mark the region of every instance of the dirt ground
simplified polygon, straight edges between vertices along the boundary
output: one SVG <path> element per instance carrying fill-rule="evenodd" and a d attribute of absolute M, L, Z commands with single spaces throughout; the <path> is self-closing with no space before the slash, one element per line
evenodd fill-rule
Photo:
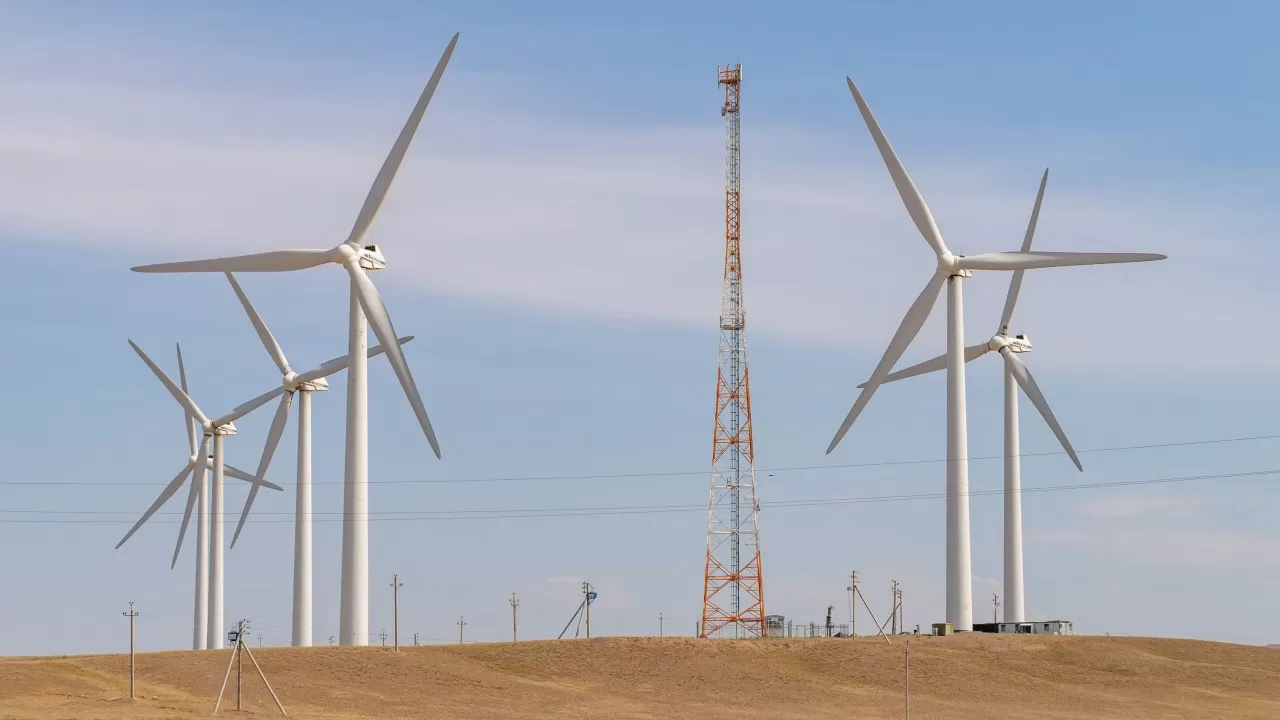
<path fill-rule="evenodd" d="M 903 641 L 888 647 L 880 638 L 747 641 L 704 641 L 680 638 L 605 638 L 601 639 L 407 648 L 266 648 L 253 651 L 292 718 L 437 718 L 442 719 L 607 718 L 687 719 L 746 718 L 903 718 Z M 1280 649 L 1172 639 L 971 635 L 943 638 L 915 638 L 910 645 L 911 715 L 916 719 L 1003 718 L 1213 718 L 1280 718 Z M 0 659 L 0 718 L 185 718 L 209 715 L 231 651 L 144 653 L 137 658 L 140 700 L 127 700 L 127 655 Z M 278 713 L 245 657 L 245 715 L 266 717 Z M 234 685 L 219 714 L 235 714 Z"/>

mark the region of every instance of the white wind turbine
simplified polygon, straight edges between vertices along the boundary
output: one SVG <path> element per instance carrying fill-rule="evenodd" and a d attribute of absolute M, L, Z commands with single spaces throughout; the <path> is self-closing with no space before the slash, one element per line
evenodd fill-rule
<path fill-rule="evenodd" d="M 298 393 L 298 450 L 296 498 L 292 646 L 312 646 L 312 527 L 311 494 L 311 393 L 328 390 L 327 377 L 345 369 L 349 363 L 349 355 L 330 360 L 313 369 L 300 374 L 293 371 L 281 348 L 233 275 L 227 272 L 227 277 L 264 346 L 282 374 L 282 386 L 268 395 L 278 394 L 282 396 L 270 428 L 256 475 L 259 479 L 264 477 L 284 430 L 294 394 Z M 257 485 L 251 487 L 231 542 L 234 549 L 257 493 Z M 384 352 L 381 345 L 368 350 L 368 358 Z M 398 340 L 401 345 L 413 340 L 411 335 Z"/>
<path fill-rule="evenodd" d="M 366 321 L 371 325 L 402 386 L 435 455 L 440 458 L 439 446 L 410 369 L 399 346 L 389 315 L 367 272 L 387 267 L 379 246 L 361 244 L 383 201 L 442 76 L 459 37 L 454 34 L 378 174 L 346 241 L 332 249 L 286 250 L 197 261 L 156 264 L 132 268 L 139 272 L 281 272 L 307 269 L 330 263 L 344 266 L 350 281 L 349 346 L 350 368 L 348 374 L 346 457 L 344 477 L 343 551 L 339 640 L 342 645 L 368 644 L 368 459 Z"/>
<path fill-rule="evenodd" d="M 989 341 L 964 348 L 965 363 L 993 351 L 999 353 L 1004 360 L 1004 620 L 1013 623 L 1026 622 L 1024 590 L 1018 404 L 1018 387 L 1022 389 L 1042 416 L 1076 467 L 1082 471 L 1081 462 L 1027 367 L 1018 355 L 1031 351 L 1030 341 L 1024 333 L 1010 336 L 1009 332 L 1023 277 L 1023 270 L 1013 272 L 997 333 Z M 932 372 L 945 368 L 947 356 L 942 355 L 908 368 L 893 372 L 884 378 L 885 383 Z M 1037 224 L 1048 175 L 1047 168 L 1043 176 L 1024 238 L 1022 252 L 1029 251 Z"/>
<path fill-rule="evenodd" d="M 237 433 L 233 422 L 270 400 L 271 396 L 261 396 L 238 407 L 226 415 L 211 421 L 198 408 L 187 393 L 186 375 L 179 346 L 178 359 L 182 387 L 177 386 L 131 339 L 130 345 L 185 410 L 185 423 L 192 454 L 187 464 L 162 491 L 155 501 L 115 547 L 120 547 L 177 492 L 189 477 L 191 484 L 171 566 L 176 564 L 193 508 L 198 500 L 195 618 L 193 649 L 221 649 L 223 633 L 223 475 L 251 482 L 255 490 L 262 485 L 278 491 L 282 488 L 224 463 L 223 437 Z M 208 497 L 206 470 L 211 460 L 213 468 L 212 503 Z M 204 438 L 197 448 L 192 420 L 200 426 Z M 213 457 L 209 456 L 209 437 L 213 438 Z M 212 507 L 212 521 L 210 529 L 210 503 Z"/>
<path fill-rule="evenodd" d="M 848 86 L 914 224 L 936 254 L 936 267 L 929 282 L 909 309 L 872 374 L 829 445 L 827 454 L 833 451 L 920 330 L 927 319 L 945 282 L 947 286 L 947 505 L 946 527 L 947 543 L 946 620 L 958 631 L 972 630 L 972 601 L 967 469 L 967 435 L 965 402 L 962 280 L 972 276 L 971 270 L 1011 271 L 1055 267 L 1151 261 L 1165 258 L 1158 254 L 1051 252 L 1036 251 L 998 252 L 967 256 L 953 254 L 947 247 L 929 209 L 886 138 L 853 81 L 847 77 Z"/>

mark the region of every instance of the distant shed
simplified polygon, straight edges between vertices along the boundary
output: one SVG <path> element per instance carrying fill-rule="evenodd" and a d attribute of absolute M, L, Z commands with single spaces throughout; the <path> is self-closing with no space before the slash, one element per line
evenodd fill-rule
<path fill-rule="evenodd" d="M 998 633 L 1068 635 L 1074 634 L 1072 622 L 1063 620 L 1044 621 L 1016 623 L 1001 622 L 997 623 L 974 623 L 973 628 L 974 632 Z"/>

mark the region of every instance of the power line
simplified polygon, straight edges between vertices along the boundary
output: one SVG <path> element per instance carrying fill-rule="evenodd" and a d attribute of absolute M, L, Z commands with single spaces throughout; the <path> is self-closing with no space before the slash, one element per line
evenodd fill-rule
<path fill-rule="evenodd" d="M 626 515 L 705 511 L 704 505 L 678 505 L 616 506 L 569 508 L 539 508 L 478 510 L 392 511 L 370 514 L 370 522 L 509 519 L 527 518 Z M 1236 479 L 1280 474 L 1280 468 L 1230 473 L 1032 487 L 1023 487 L 1022 494 L 1164 484 L 1205 480 Z M 776 501 L 760 504 L 767 508 L 781 508 L 861 504 L 939 499 L 948 497 L 945 492 L 911 494 L 841 497 Z M 133 519 L 125 512 L 103 511 L 0 510 L 0 514 L 7 513 L 68 514 L 91 515 L 102 514 L 127 515 L 127 519 L 48 518 L 18 519 L 0 518 L 0 524 L 54 524 L 77 523 L 120 524 Z M 277 519 L 249 518 L 246 522 L 269 523 L 294 523 L 293 513 L 275 513 L 289 517 Z M 1003 495 L 1003 489 L 968 491 L 969 497 Z M 320 518 L 317 522 L 343 522 L 342 513 L 324 513 L 340 517 Z M 153 521 L 168 524 L 181 522 L 175 519 Z"/>
<path fill-rule="evenodd" d="M 455 484 L 597 480 L 673 477 L 707 475 L 707 470 L 688 471 L 647 472 L 612 474 L 554 475 L 474 478 L 414 479 L 368 480 L 370 484 L 396 485 L 401 484 Z M 1280 439 L 1280 434 L 1107 447 L 1076 450 L 1077 454 L 1113 452 L 1170 448 Z M 854 463 L 758 468 L 757 472 L 775 473 L 919 465 L 946 463 L 947 459 L 915 459 Z M 114 487 L 141 486 L 154 487 L 156 482 L 140 481 L 135 482 L 115 481 L 98 482 L 84 481 L 0 480 L 0 486 L 91 486 Z M 1018 457 L 1027 458 L 1065 455 L 1063 450 L 1030 453 L 1020 453 Z M 1003 460 L 1005 454 L 968 457 L 969 462 Z M 321 484 L 340 485 L 344 481 L 312 481 L 313 485 Z"/>

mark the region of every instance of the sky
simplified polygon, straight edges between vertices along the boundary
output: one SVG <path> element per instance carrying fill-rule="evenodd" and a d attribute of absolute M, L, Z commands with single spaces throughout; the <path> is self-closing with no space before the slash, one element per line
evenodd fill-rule
<path fill-rule="evenodd" d="M 1036 248 L 1167 253 L 1162 263 L 1028 272 L 1014 324 L 1035 346 L 1025 359 L 1085 464 L 1078 473 L 1024 398 L 1021 423 L 1028 616 L 1073 621 L 1077 633 L 1177 636 L 1247 643 L 1280 642 L 1280 565 L 1277 353 L 1270 236 L 1276 221 L 1279 51 L 1269 37 L 1280 10 L 1269 3 L 1083 2 L 1049 8 L 1017 3 L 734 3 L 422 3 L 67 2 L 0 2 L 0 240 L 13 264 L 0 293 L 6 306 L 0 429 L 0 614 L 15 619 L 0 638 L 0 655 L 111 652 L 127 646 L 127 602 L 136 602 L 141 650 L 181 649 L 190 643 L 193 543 L 170 570 L 181 496 L 118 550 L 113 546 L 187 459 L 180 410 L 126 344 L 132 338 L 172 374 L 181 342 L 195 401 L 212 416 L 278 384 L 278 374 L 221 276 L 130 274 L 133 264 L 340 243 L 418 92 L 454 31 L 462 39 L 371 236 L 389 260 L 374 278 L 392 315 L 444 449 L 434 459 L 385 360 L 370 362 L 371 633 L 392 630 L 391 574 L 399 573 L 401 641 L 453 642 L 462 616 L 469 642 L 508 639 L 511 592 L 519 593 L 522 638 L 555 638 L 576 608 L 583 579 L 597 587 L 592 634 L 657 634 L 693 634 L 700 612 L 723 238 L 724 128 L 714 70 L 742 63 L 743 251 L 767 610 L 802 621 L 847 620 L 849 571 L 856 569 L 875 612 L 887 615 L 891 579 L 902 583 L 907 627 L 944 617 L 945 381 L 933 375 L 883 387 L 835 453 L 822 452 L 933 267 L 844 85 L 857 82 L 957 253 L 1017 249 L 1043 168 L 1051 168 Z M 292 420 L 267 476 L 286 490 L 261 493 L 241 541 L 227 556 L 227 623 L 247 617 L 264 644 L 289 644 L 296 426 Z M 990 618 L 1002 571 L 1002 381 L 996 358 L 981 358 L 967 368 L 975 620 Z M 296 368 L 345 354 L 346 286 L 336 268 L 239 278 Z M 337 636 L 344 382 L 314 399 L 315 641 Z M 1008 280 L 996 272 L 966 280 L 966 339 L 976 343 L 995 331 Z M 226 444 L 230 463 L 256 467 L 270 410 L 246 417 Z M 943 311 L 937 307 L 902 365 L 943 351 Z M 238 514 L 246 488 L 228 480 L 228 515 Z"/>

